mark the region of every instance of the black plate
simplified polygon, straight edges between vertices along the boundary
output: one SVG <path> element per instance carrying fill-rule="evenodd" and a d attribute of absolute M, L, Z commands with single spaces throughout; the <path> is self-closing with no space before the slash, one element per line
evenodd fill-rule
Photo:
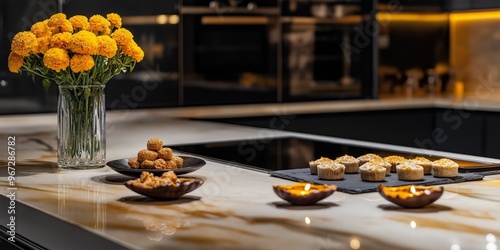
<path fill-rule="evenodd" d="M 108 166 L 117 172 L 126 175 L 134 177 L 140 177 L 141 173 L 145 171 L 152 173 L 157 176 L 161 176 L 165 172 L 170 171 L 174 171 L 175 175 L 180 175 L 189 173 L 193 172 L 197 170 L 206 164 L 204 160 L 199 158 L 188 156 L 178 156 L 184 159 L 182 168 L 171 170 L 144 169 L 132 169 L 128 164 L 128 158 L 120 159 L 107 162 L 107 166 Z"/>

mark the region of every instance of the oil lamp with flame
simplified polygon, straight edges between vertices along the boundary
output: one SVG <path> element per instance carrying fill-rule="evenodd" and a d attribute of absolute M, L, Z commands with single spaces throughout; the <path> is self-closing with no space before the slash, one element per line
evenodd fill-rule
<path fill-rule="evenodd" d="M 295 184 L 289 185 L 274 185 L 273 188 L 274 192 L 281 198 L 289 202 L 294 205 L 311 205 L 331 195 L 337 189 L 336 185 L 325 185 L 327 184 L 319 185 L 308 183 L 300 182 Z"/>
<path fill-rule="evenodd" d="M 424 186 L 416 186 L 412 185 L 410 186 L 388 187 L 383 186 L 385 185 L 380 185 L 378 188 L 379 193 L 387 200 L 405 208 L 420 208 L 428 205 L 434 202 L 441 197 L 444 190 L 444 187 Z"/>

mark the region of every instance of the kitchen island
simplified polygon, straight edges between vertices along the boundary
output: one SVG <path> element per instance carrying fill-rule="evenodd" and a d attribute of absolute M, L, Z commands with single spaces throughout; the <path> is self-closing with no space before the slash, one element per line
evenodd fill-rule
<path fill-rule="evenodd" d="M 207 163 L 203 168 L 188 175 L 205 179 L 205 183 L 198 189 L 177 200 L 171 201 L 155 201 L 136 194 L 118 182 L 124 177 L 108 167 L 91 170 L 61 170 L 56 167 L 56 114 L 9 116 L 0 118 L 3 146 L 8 136 L 16 136 L 16 172 L 14 185 L 10 186 L 5 169 L 1 174 L 0 223 L 5 227 L 11 221 L 8 213 L 10 188 L 15 187 L 16 211 L 15 232 L 48 249 L 498 249 L 494 239 L 500 236 L 500 215 L 498 191 L 500 187 L 500 175 L 490 175 L 479 181 L 445 185 L 445 193 L 436 203 L 421 209 L 403 209 L 389 203 L 377 193 L 351 194 L 337 192 L 314 206 L 290 206 L 275 195 L 272 189 L 272 184 L 288 184 L 293 182 L 271 177 L 266 173 L 236 167 L 206 158 Z M 329 137 L 208 122 L 173 118 L 169 110 L 108 111 L 107 128 L 107 160 L 133 157 L 149 138 L 160 137 L 168 145 L 291 135 L 375 147 L 404 150 L 416 150 L 425 154 L 431 151 Z M 483 162 L 498 162 L 492 159 L 447 153 L 441 153 L 445 156 Z M 6 165 L 6 146 L 2 147 L 0 159 Z"/>

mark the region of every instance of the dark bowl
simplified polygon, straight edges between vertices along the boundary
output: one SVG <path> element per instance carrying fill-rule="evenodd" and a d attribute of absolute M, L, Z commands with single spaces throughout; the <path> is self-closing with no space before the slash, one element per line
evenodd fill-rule
<path fill-rule="evenodd" d="M 383 185 L 378 186 L 378 190 L 382 197 L 391 202 L 405 208 L 421 208 L 426 206 L 434 202 L 440 198 L 443 193 L 444 189 L 443 187 L 423 186 L 415 186 L 415 193 L 410 192 L 411 186 L 390 187 L 386 187 Z"/>
<path fill-rule="evenodd" d="M 289 202 L 294 205 L 312 205 L 321 200 L 333 194 L 336 189 L 336 185 L 327 185 L 325 184 L 321 185 L 317 185 L 309 183 L 299 183 L 288 185 L 273 185 L 273 189 L 276 194 L 281 198 Z M 310 184 L 310 192 L 306 195 L 301 195 L 300 192 L 304 190 L 304 189 L 307 184 Z"/>
<path fill-rule="evenodd" d="M 179 178 L 181 184 L 176 187 L 171 185 L 161 186 L 153 188 L 147 188 L 135 186 L 130 183 L 130 181 L 125 182 L 125 186 L 131 190 L 137 193 L 151 198 L 165 200 L 173 200 L 178 198 L 196 189 L 201 186 L 204 182 L 202 179 L 193 177 L 189 177 L 185 178 Z"/>
<path fill-rule="evenodd" d="M 177 175 L 181 175 L 193 172 L 203 167 L 207 163 L 203 159 L 195 157 L 189 156 L 183 156 L 179 155 L 179 157 L 183 158 L 183 164 L 182 168 L 172 169 L 174 170 L 162 169 L 141 169 L 143 168 L 135 169 L 131 168 L 128 164 L 128 158 L 120 159 L 107 162 L 107 165 L 112 169 L 119 173 L 133 177 L 140 177 L 143 171 L 148 171 L 156 176 L 160 176 L 164 173 L 169 171 L 173 171 Z"/>

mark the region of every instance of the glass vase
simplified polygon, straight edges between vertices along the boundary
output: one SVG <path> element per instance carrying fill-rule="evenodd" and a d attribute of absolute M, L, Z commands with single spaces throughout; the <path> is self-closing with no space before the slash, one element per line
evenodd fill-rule
<path fill-rule="evenodd" d="M 69 169 L 91 169 L 105 166 L 106 147 L 105 126 L 105 98 L 104 91 L 105 85 L 93 85 L 73 86 L 59 86 L 58 111 L 58 164 L 60 168 Z"/>

